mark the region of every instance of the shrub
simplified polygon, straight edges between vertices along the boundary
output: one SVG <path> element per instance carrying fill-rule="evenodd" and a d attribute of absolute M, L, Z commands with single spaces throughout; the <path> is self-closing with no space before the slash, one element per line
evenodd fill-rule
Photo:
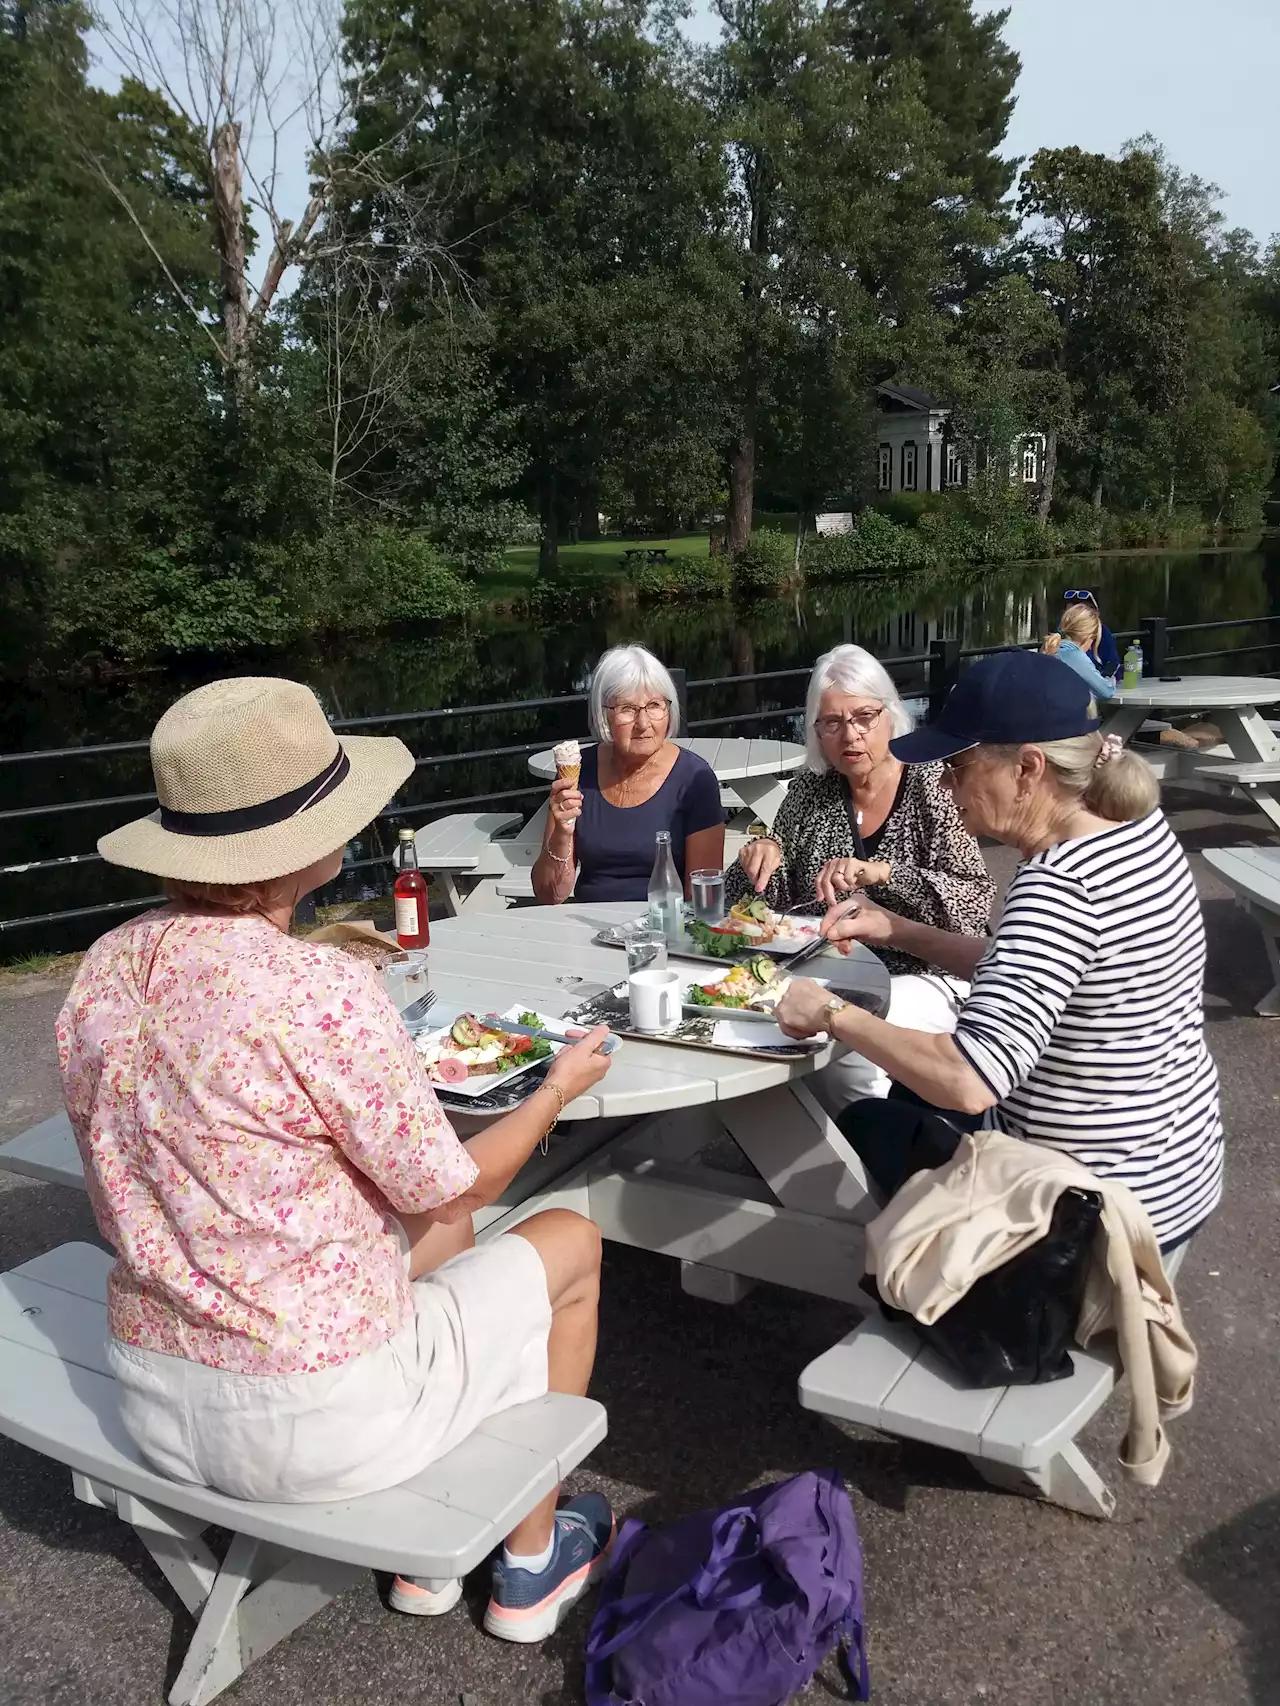
<path fill-rule="evenodd" d="M 907 527 L 917 526 L 924 515 L 943 510 L 955 501 L 951 494 L 934 492 L 899 492 L 876 499 L 875 509 L 899 525 Z"/>
<path fill-rule="evenodd" d="M 422 532 L 383 525 L 365 527 L 351 522 L 312 540 L 295 540 L 264 549 L 258 556 L 274 571 L 297 630 L 307 632 L 371 630 L 404 621 L 433 621 L 470 612 L 476 602 L 471 589 L 440 550 Z"/>
<path fill-rule="evenodd" d="M 793 577 L 795 564 L 795 539 L 774 528 L 761 528 L 752 533 L 746 545 L 734 554 L 730 560 L 733 585 L 736 589 L 749 594 L 780 591 Z"/>
<path fill-rule="evenodd" d="M 913 572 L 932 567 L 938 558 L 925 531 L 897 523 L 877 510 L 869 509 L 860 513 L 850 533 L 813 540 L 806 549 L 804 559 L 806 574 L 816 580 L 841 580 Z"/>
<path fill-rule="evenodd" d="M 644 563 L 631 571 L 630 584 L 638 598 L 672 600 L 691 598 L 723 598 L 731 591 L 731 569 L 728 559 L 722 556 L 710 557 L 677 556 L 664 563 Z"/>

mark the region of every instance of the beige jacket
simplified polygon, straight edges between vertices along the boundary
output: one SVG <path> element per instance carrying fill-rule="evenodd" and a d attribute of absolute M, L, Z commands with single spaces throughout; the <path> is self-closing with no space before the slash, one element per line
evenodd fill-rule
<path fill-rule="evenodd" d="M 1126 1186 L 1097 1179 L 1070 1156 L 993 1130 L 967 1134 L 946 1166 L 913 1175 L 867 1229 L 867 1267 L 886 1302 L 927 1324 L 937 1321 L 977 1281 L 1047 1233 L 1058 1196 L 1071 1185 L 1103 1195 L 1101 1230 L 1094 1249 L 1075 1338 L 1086 1348 L 1097 1335 L 1113 1329 L 1131 1393 L 1129 1426 L 1119 1461 L 1134 1480 L 1154 1487 L 1162 1475 L 1170 1451 L 1160 1422 L 1191 1407 L 1197 1354 L 1186 1329 L 1147 1214 Z"/>

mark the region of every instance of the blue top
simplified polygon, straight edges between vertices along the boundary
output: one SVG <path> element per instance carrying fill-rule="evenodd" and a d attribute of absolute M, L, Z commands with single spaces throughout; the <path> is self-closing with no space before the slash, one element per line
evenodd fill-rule
<path fill-rule="evenodd" d="M 1089 685 L 1097 699 L 1106 700 L 1113 698 L 1117 690 L 1115 682 L 1100 672 L 1086 652 L 1075 642 L 1064 638 L 1054 656 L 1067 665 Z"/>
<path fill-rule="evenodd" d="M 1113 680 L 1119 672 L 1122 660 L 1117 642 L 1108 627 L 1103 622 L 1097 647 L 1093 656 L 1103 675 Z"/>
<path fill-rule="evenodd" d="M 682 748 L 667 778 L 651 799 L 632 807 L 615 807 L 601 794 L 598 777 L 598 751 L 593 747 L 583 752 L 579 785 L 584 804 L 575 831 L 575 849 L 580 868 L 573 897 L 577 902 L 646 901 L 655 855 L 655 836 L 662 829 L 671 833 L 673 859 L 683 882 L 685 875 L 685 847 L 687 836 L 725 823 L 716 775 L 703 759 Z"/>

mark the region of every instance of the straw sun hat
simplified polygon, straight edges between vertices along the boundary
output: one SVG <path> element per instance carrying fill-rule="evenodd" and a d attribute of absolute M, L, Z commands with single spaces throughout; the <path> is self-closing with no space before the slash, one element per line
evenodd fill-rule
<path fill-rule="evenodd" d="M 339 742 L 312 690 L 284 679 L 247 677 L 213 682 L 179 699 L 158 721 L 149 743 L 160 809 L 101 838 L 97 850 L 110 862 L 165 877 L 204 883 L 258 883 L 303 870 L 345 844 L 383 809 L 413 771 L 414 759 L 405 744 L 393 737 L 347 737 Z"/>

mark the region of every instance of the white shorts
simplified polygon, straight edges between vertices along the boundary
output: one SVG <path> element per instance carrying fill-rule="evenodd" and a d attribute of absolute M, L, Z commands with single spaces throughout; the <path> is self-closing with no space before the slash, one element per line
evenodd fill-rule
<path fill-rule="evenodd" d="M 453 1448 L 489 1416 L 547 1392 L 547 1341 L 552 1319 L 545 1270 L 531 1242 L 510 1233 L 459 1254 L 411 1285 L 414 1314 L 390 1340 L 329 1371 L 285 1375 L 245 1375 L 109 1340 L 109 1362 L 117 1379 L 124 1428 L 150 1463 L 171 1479 L 213 1488 L 235 1498 L 267 1502 L 336 1502 L 403 1483 Z"/>
<path fill-rule="evenodd" d="M 893 975 L 887 1021 L 902 1028 L 933 1034 L 949 1034 L 955 1031 L 960 1006 L 969 994 L 969 983 L 942 973 Z M 868 1097 L 887 1097 L 892 1082 L 883 1070 L 855 1052 L 847 1052 L 813 1077 L 811 1085 L 816 1098 L 833 1117 L 852 1103 Z"/>

